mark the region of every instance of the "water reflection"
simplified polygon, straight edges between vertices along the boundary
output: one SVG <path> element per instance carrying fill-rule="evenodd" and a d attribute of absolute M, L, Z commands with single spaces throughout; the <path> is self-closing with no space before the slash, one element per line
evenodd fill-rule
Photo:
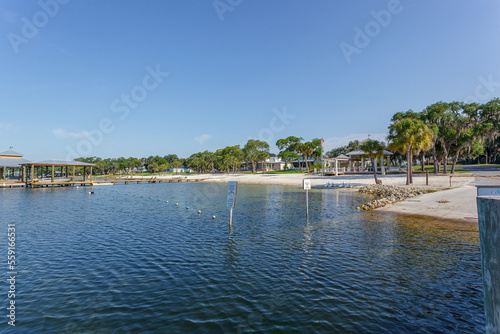
<path fill-rule="evenodd" d="M 86 189 L 12 190 L 0 191 L 0 207 L 5 222 L 15 222 L 19 231 L 20 270 L 24 277 L 19 301 L 23 306 L 22 331 L 35 333 L 62 332 L 235 332 L 308 332 L 312 333 L 377 332 L 391 333 L 412 332 L 417 328 L 423 332 L 457 332 L 478 333 L 484 331 L 478 233 L 476 226 L 372 212 L 360 212 L 354 208 L 367 198 L 354 191 L 334 189 L 310 190 L 310 217 L 305 219 L 305 191 L 291 187 L 240 185 L 232 226 L 228 227 L 229 211 L 225 206 L 225 186 L 189 183 L 123 186 L 95 189 L 95 195 L 89 196 Z M 2 238 L 0 247 L 7 248 Z"/>

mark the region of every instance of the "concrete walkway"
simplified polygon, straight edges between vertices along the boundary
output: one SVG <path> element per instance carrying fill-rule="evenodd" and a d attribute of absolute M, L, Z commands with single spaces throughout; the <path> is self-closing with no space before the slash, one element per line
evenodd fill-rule
<path fill-rule="evenodd" d="M 429 193 L 408 199 L 404 201 L 395 203 L 376 209 L 378 211 L 396 212 L 397 213 L 417 215 L 429 216 L 452 220 L 472 222 L 477 222 L 476 187 L 471 185 L 467 185 L 459 188 Z"/>

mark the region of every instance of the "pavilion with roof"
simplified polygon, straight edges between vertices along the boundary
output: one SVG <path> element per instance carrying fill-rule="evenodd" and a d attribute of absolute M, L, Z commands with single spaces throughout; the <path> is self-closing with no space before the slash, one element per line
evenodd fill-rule
<path fill-rule="evenodd" d="M 391 170 L 390 163 L 390 157 L 393 153 L 386 150 L 383 151 L 383 155 L 380 159 L 380 167 L 378 165 L 379 159 L 375 159 L 375 166 L 367 167 L 367 161 L 370 161 L 365 152 L 359 149 L 344 154 L 342 154 L 334 158 L 323 158 L 322 161 L 324 174 L 333 174 L 336 176 L 340 174 L 351 173 L 365 173 L 372 172 L 374 167 L 377 172 L 384 175 Z"/>
<path fill-rule="evenodd" d="M 0 180 L 6 180 L 6 174 L 14 174 L 17 168 L 19 174 L 22 172 L 22 168 L 21 164 L 30 162 L 28 160 L 24 159 L 22 154 L 15 152 L 10 149 L 10 150 L 0 153 Z M 10 169 L 11 173 L 8 173 Z"/>
<path fill-rule="evenodd" d="M 360 149 L 355 150 L 345 154 L 349 157 L 349 167 L 350 171 L 355 172 L 363 172 L 361 173 L 367 172 L 366 160 L 371 160 L 367 156 L 365 152 Z M 380 171 L 382 175 L 386 174 L 386 165 L 388 166 L 390 165 L 390 156 L 394 154 L 390 151 L 384 150 L 381 158 Z M 374 159 L 374 166 L 371 166 L 371 168 L 375 168 L 376 172 L 379 172 L 378 163 L 378 159 Z M 385 166 L 384 160 L 386 159 L 387 163 Z"/>

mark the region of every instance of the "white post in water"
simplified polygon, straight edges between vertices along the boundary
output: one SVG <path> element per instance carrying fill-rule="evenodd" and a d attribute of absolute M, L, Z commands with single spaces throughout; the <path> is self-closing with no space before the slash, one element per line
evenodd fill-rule
<path fill-rule="evenodd" d="M 308 206 L 309 208 L 308 201 L 308 190 L 311 189 L 311 180 L 308 180 L 304 179 L 303 182 L 303 189 L 306 190 L 306 218 L 308 218 Z"/>
<path fill-rule="evenodd" d="M 484 301 L 486 321 L 485 327 L 488 334 L 496 334 L 500 333 L 500 239 L 500 186 L 478 186 L 477 191 L 477 200 L 480 240 L 482 272 L 484 295 Z"/>
<path fill-rule="evenodd" d="M 229 224 L 231 228 L 232 222 L 233 209 L 235 206 L 235 202 L 237 191 L 237 181 L 229 181 L 228 184 L 227 206 L 230 210 L 230 220 Z"/>

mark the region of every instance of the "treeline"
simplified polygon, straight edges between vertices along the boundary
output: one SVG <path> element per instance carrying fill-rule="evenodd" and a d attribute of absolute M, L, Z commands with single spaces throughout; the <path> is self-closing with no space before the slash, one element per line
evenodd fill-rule
<path fill-rule="evenodd" d="M 396 113 L 392 118 L 389 127 L 388 146 L 383 142 L 369 139 L 362 142 L 351 142 L 347 147 L 343 147 L 332 150 L 328 154 L 334 156 L 347 150 L 358 148 L 366 152 L 366 156 L 373 160 L 382 156 L 382 150 L 386 148 L 405 156 L 407 161 L 407 184 L 412 183 L 412 172 L 414 156 L 418 156 L 424 170 L 424 163 L 427 157 L 431 158 L 434 166 L 434 173 L 438 173 L 442 167 L 444 175 L 448 172 L 447 166 L 451 163 L 451 173 L 455 173 L 455 168 L 460 158 L 464 162 L 478 162 L 482 156 L 485 163 L 498 163 L 500 115 L 500 98 L 495 98 L 484 104 L 457 102 L 436 102 L 418 113 L 411 110 Z"/>
<path fill-rule="evenodd" d="M 333 157 L 361 148 L 372 161 L 380 157 L 384 149 L 389 149 L 395 153 L 391 158 L 392 162 L 407 160 L 408 182 L 411 183 L 411 173 L 414 157 L 419 157 L 424 171 L 424 161 L 431 157 L 435 173 L 439 172 L 442 166 L 443 173 L 447 174 L 447 166 L 451 163 L 451 173 L 455 173 L 455 168 L 460 159 L 466 162 L 477 162 L 483 157 L 485 163 L 497 163 L 499 159 L 500 98 L 495 98 L 485 104 L 457 102 L 436 102 L 418 113 L 411 110 L 404 112 L 398 112 L 392 116 L 387 144 L 371 139 L 360 142 L 356 140 L 327 152 L 326 156 Z M 243 148 L 238 145 L 218 149 L 214 152 L 206 151 L 195 153 L 187 158 L 180 158 L 174 153 L 163 157 L 153 156 L 146 158 L 128 158 L 102 159 L 97 157 L 81 158 L 75 160 L 97 164 L 94 168 L 96 174 L 105 174 L 129 171 L 141 166 L 150 171 L 163 171 L 181 166 L 187 167 L 199 173 L 215 171 L 234 172 L 241 169 L 242 164 L 251 165 L 251 169 L 255 174 L 257 164 L 269 158 L 269 144 L 265 141 L 250 139 Z M 309 172 L 308 158 L 314 158 L 317 163 L 322 156 L 322 139 L 316 138 L 308 142 L 300 137 L 290 136 L 279 140 L 275 144 L 280 150 L 278 157 L 284 161 L 286 166 L 302 157 L 308 172 Z"/>
<path fill-rule="evenodd" d="M 260 140 L 250 139 L 243 148 L 238 145 L 218 149 L 214 152 L 206 151 L 195 153 L 187 158 L 180 158 L 174 154 L 170 154 L 163 157 L 159 156 L 152 156 L 145 158 L 125 157 L 103 159 L 96 157 L 79 158 L 74 160 L 95 164 L 93 171 L 96 174 L 113 174 L 129 172 L 135 168 L 144 167 L 147 171 L 160 172 L 184 166 L 198 173 L 205 173 L 213 171 L 217 171 L 234 172 L 241 169 L 243 163 L 250 165 L 253 173 L 257 172 L 256 166 L 260 162 L 265 162 L 270 156 L 269 147 L 269 143 Z M 280 139 L 276 144 L 281 150 L 279 157 L 288 163 L 302 156 L 305 160 L 306 169 L 309 171 L 309 166 L 307 160 L 308 157 L 321 157 L 321 139 L 316 139 L 304 143 L 303 138 L 295 137 L 289 137 L 285 139 Z"/>
<path fill-rule="evenodd" d="M 422 164 L 426 157 L 431 157 L 434 165 L 435 174 L 440 170 L 440 165 L 443 165 L 443 173 L 447 174 L 447 165 L 451 162 L 451 174 L 455 171 L 456 165 L 461 158 L 463 162 L 479 162 L 480 157 L 484 157 L 484 162 L 488 164 L 498 161 L 499 142 L 498 138 L 500 122 L 500 98 L 495 98 L 484 104 L 457 102 L 438 102 L 431 105 L 420 112 L 409 111 L 396 113 L 392 118 L 389 128 L 389 147 L 408 156 L 418 155 Z"/>

